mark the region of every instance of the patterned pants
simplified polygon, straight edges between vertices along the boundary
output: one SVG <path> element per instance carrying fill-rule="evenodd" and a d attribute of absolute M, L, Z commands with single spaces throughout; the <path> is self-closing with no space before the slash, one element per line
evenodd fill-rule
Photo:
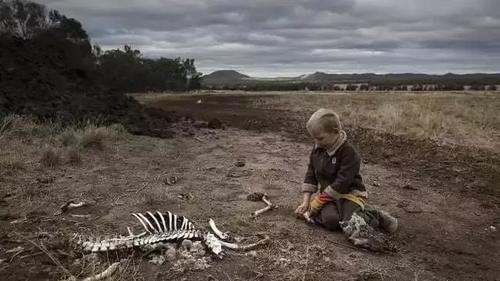
<path fill-rule="evenodd" d="M 341 230 L 340 222 L 345 221 L 349 221 L 354 213 L 355 213 L 365 220 L 366 223 L 374 228 L 378 227 L 380 223 L 379 213 L 375 210 L 366 205 L 363 211 L 360 206 L 353 202 L 346 199 L 340 199 L 326 204 L 315 217 L 314 220 L 319 224 L 325 228 L 331 230 Z"/>

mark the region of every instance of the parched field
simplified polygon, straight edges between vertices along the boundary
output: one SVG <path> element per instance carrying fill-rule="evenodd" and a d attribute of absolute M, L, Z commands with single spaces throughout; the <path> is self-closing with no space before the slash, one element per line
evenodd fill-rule
<path fill-rule="evenodd" d="M 80 278 L 100 272 L 114 261 L 124 259 L 116 280 L 474 280 L 498 280 L 500 273 L 495 261 L 500 260 L 498 227 L 500 223 L 500 174 L 499 143 L 500 121 L 495 109 L 500 108 L 500 96 L 491 94 L 394 94 L 234 93 L 211 93 L 207 94 L 135 95 L 142 103 L 168 111 L 167 115 L 179 117 L 179 124 L 167 124 L 176 134 L 172 140 L 130 135 L 117 126 L 97 127 L 86 125 L 73 129 L 59 129 L 52 125 L 38 125 L 22 119 L 0 128 L 0 187 L 0 275 L 8 280 L 56 280 L 64 277 L 63 267 Z M 358 147 L 363 159 L 362 171 L 372 204 L 389 211 L 400 219 L 401 229 L 391 237 L 397 247 L 396 253 L 374 253 L 352 248 L 342 234 L 324 231 L 294 218 L 293 211 L 300 201 L 299 190 L 311 145 L 304 131 L 304 121 L 317 107 L 330 107 L 342 114 L 351 142 Z M 187 216 L 203 227 L 210 217 L 224 230 L 246 242 L 256 241 L 258 232 L 271 236 L 270 243 L 251 252 L 228 252 L 224 259 L 206 259 L 183 263 L 181 253 L 176 260 L 157 265 L 149 261 L 154 257 L 131 253 L 82 256 L 63 240 L 73 233 L 102 235 L 127 234 L 126 226 L 137 225 L 130 213 L 150 210 L 168 210 Z M 262 203 L 247 201 L 246 196 L 253 192 L 266 192 L 279 207 L 255 220 L 248 217 L 250 213 L 262 207 Z M 67 200 L 90 201 L 93 205 L 58 215 L 53 215 Z M 200 123 L 216 119 L 224 124 L 224 129 L 210 129 Z M 58 265 L 35 245 L 40 245 L 62 264 Z M 180 180 L 171 186 L 164 181 L 172 175 Z"/>

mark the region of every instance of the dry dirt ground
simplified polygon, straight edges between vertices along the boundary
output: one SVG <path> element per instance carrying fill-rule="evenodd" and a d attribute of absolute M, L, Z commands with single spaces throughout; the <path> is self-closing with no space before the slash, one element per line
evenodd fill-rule
<path fill-rule="evenodd" d="M 372 253 L 364 250 L 352 249 L 341 233 L 332 233 L 304 223 L 292 215 L 300 200 L 299 190 L 312 144 L 304 137 L 295 113 L 245 109 L 243 104 L 227 102 L 219 96 L 212 103 L 196 104 L 197 96 L 173 101 L 154 102 L 155 106 L 176 111 L 178 115 L 210 120 L 217 118 L 225 123 L 225 129 L 198 129 L 189 118 L 175 126 L 176 138 L 166 139 L 127 135 L 123 138 L 107 140 L 102 148 L 92 148 L 82 153 L 82 165 L 64 165 L 48 168 L 39 164 L 40 143 L 4 143 L 0 155 L 3 161 L 0 172 L 0 275 L 2 280 L 56 280 L 64 275 L 62 269 L 28 240 L 43 246 L 74 275 L 85 277 L 100 271 L 117 259 L 127 258 L 117 275 L 118 280 L 442 280 L 500 280 L 498 227 L 500 223 L 498 183 L 498 157 L 479 153 L 450 151 L 425 142 L 408 142 L 403 138 L 395 138 L 353 128 L 349 130 L 353 144 L 358 146 L 364 161 L 362 171 L 372 204 L 393 213 L 400 221 L 401 229 L 391 237 L 399 250 L 394 253 Z M 126 234 L 126 227 L 138 224 L 129 213 L 149 210 L 170 211 L 187 216 L 201 226 L 206 226 L 209 218 L 213 218 L 221 229 L 250 242 L 257 240 L 256 233 L 265 233 L 271 237 L 270 244 L 247 253 L 229 251 L 224 259 L 209 259 L 207 269 L 197 269 L 190 263 L 180 268 L 173 261 L 158 265 L 135 253 L 113 253 L 83 258 L 61 239 L 75 233 L 102 235 Z M 255 220 L 248 217 L 251 212 L 262 207 L 263 203 L 247 201 L 246 196 L 253 192 L 266 192 L 278 208 Z M 71 199 L 91 201 L 94 205 L 54 216 L 61 205 Z M 180 180 L 172 185 L 165 184 L 165 178 L 176 175 Z M 429 155 L 437 158 L 436 163 L 427 163 Z M 447 157 L 452 157 L 457 161 L 447 165 Z M 238 161 L 246 163 L 242 168 L 234 164 Z"/>

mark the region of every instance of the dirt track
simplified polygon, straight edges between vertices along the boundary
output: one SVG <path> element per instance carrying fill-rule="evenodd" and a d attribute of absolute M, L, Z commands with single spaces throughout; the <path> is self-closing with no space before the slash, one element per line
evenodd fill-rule
<path fill-rule="evenodd" d="M 103 234 L 126 233 L 126 226 L 136 224 L 128 213 L 151 210 L 167 210 L 186 215 L 203 226 L 210 216 L 218 223 L 220 228 L 237 236 L 255 240 L 257 231 L 271 235 L 272 243 L 249 254 L 231 252 L 222 260 L 212 260 L 208 269 L 200 271 L 187 270 L 183 272 L 174 271 L 169 263 L 155 265 L 137 257 L 120 277 L 124 280 L 320 280 L 324 279 L 347 280 L 499 280 L 500 272 L 495 261 L 499 260 L 498 231 L 491 231 L 490 226 L 499 227 L 498 192 L 492 179 L 479 167 L 489 167 L 495 171 L 497 163 L 492 160 L 486 165 L 459 161 L 446 166 L 446 154 L 427 143 L 419 144 L 426 153 L 415 154 L 415 146 L 404 147 L 407 140 L 372 134 L 362 129 L 349 130 L 353 142 L 358 145 L 365 161 L 362 170 L 372 203 L 395 214 L 400 220 L 402 228 L 393 238 L 399 250 L 393 254 L 378 254 L 351 249 L 342 234 L 329 232 L 309 226 L 293 217 L 292 213 L 300 198 L 299 192 L 310 144 L 304 136 L 301 121 L 309 114 L 250 109 L 243 101 L 220 97 L 206 98 L 201 105 L 196 103 L 197 97 L 185 97 L 154 104 L 160 108 L 176 111 L 179 116 L 189 115 L 206 121 L 216 118 L 235 128 L 212 130 L 184 126 L 173 140 L 135 136 L 107 143 L 105 150 L 86 154 L 82 167 L 64 166 L 52 169 L 41 168 L 31 157 L 36 156 L 36 146 L 31 151 L 7 148 L 1 154 L 21 153 L 28 163 L 24 170 L 1 170 L 2 212 L 0 220 L 1 252 L 0 275 L 9 280 L 52 280 L 61 273 L 44 254 L 27 257 L 22 253 L 14 257 L 5 251 L 22 245 L 28 253 L 36 253 L 28 243 L 12 233 L 17 232 L 35 241 L 46 239 L 44 233 L 62 232 L 68 234 L 73 232 Z M 62 203 L 74 198 L 96 201 L 95 205 L 74 212 L 91 215 L 91 219 L 73 218 L 70 213 L 59 216 L 51 215 Z M 246 195 L 252 192 L 267 192 L 279 209 L 265 214 L 258 220 L 248 219 L 251 212 L 262 207 L 261 203 L 246 201 Z M 66 267 L 75 274 L 81 271 L 81 265 L 72 264 L 76 258 L 60 253 L 57 248 L 69 252 L 68 246 L 52 242 L 49 246 Z M 467 151 L 447 156 L 482 160 L 487 155 L 470 155 Z M 440 162 L 422 165 L 433 149 Z M 175 174 L 181 180 L 174 185 L 165 185 L 164 178 Z M 465 178 L 463 170 L 474 173 L 474 185 Z M 245 166 L 236 168 L 235 161 L 245 161 Z M 104 263 L 114 257 L 100 257 Z"/>

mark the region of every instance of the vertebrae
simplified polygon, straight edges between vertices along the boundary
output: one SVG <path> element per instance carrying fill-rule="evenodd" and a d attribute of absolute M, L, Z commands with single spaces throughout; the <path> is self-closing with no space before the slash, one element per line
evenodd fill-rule
<path fill-rule="evenodd" d="M 144 213 L 132 213 L 133 216 L 138 219 L 145 230 L 142 234 L 135 235 L 129 230 L 129 235 L 105 239 L 101 240 L 97 239 L 82 239 L 81 235 L 77 235 L 72 239 L 86 252 L 104 252 L 118 250 L 122 249 L 139 248 L 160 243 L 180 241 L 185 239 L 196 240 L 202 240 L 208 248 L 217 255 L 222 254 L 222 243 L 227 244 L 219 239 L 226 239 L 225 234 L 218 237 L 208 231 L 199 229 L 188 219 L 183 216 L 178 216 L 170 212 L 164 214 L 158 211 L 154 213 L 148 212 Z M 215 232 L 222 234 L 211 221 Z"/>

